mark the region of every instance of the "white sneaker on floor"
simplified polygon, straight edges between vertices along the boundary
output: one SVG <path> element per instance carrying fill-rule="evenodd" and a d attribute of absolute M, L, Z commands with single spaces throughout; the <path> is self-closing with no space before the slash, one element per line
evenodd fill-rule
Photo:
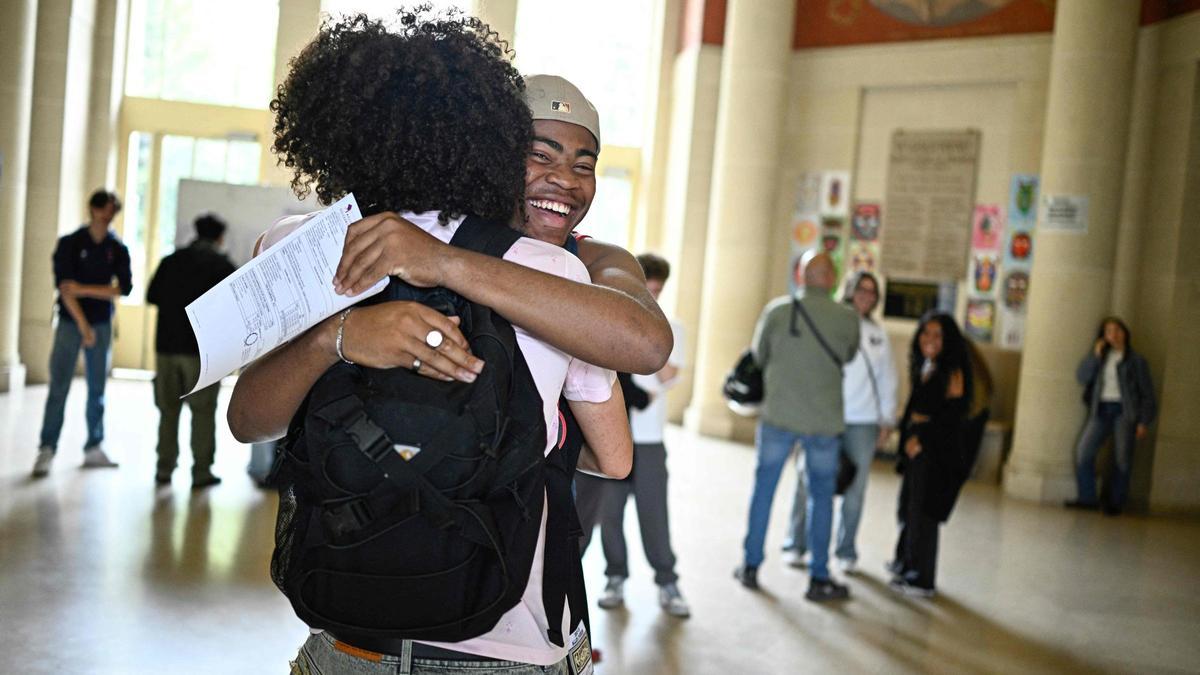
<path fill-rule="evenodd" d="M 858 571 L 857 561 L 853 559 L 846 559 L 838 558 L 836 563 L 839 570 L 846 575 L 855 575 Z"/>
<path fill-rule="evenodd" d="M 623 605 L 623 585 L 625 581 L 625 577 L 613 576 L 608 578 L 606 586 L 603 593 L 597 602 L 598 606 L 604 609 L 614 609 Z"/>
<path fill-rule="evenodd" d="M 32 472 L 32 476 L 36 478 L 47 476 L 56 452 L 48 446 L 42 446 L 39 449 Z"/>
<path fill-rule="evenodd" d="M 686 618 L 690 617 L 690 608 L 675 583 L 670 583 L 660 586 L 659 595 L 659 602 L 661 607 L 670 615 L 679 618 Z"/>
<path fill-rule="evenodd" d="M 786 550 L 783 554 L 783 561 L 791 567 L 798 569 L 806 569 L 810 566 L 811 560 L 810 554 L 806 552 L 802 553 L 795 550 Z"/>
<path fill-rule="evenodd" d="M 111 460 L 100 446 L 91 446 L 85 449 L 83 467 L 88 468 L 115 468 L 119 464 Z"/>

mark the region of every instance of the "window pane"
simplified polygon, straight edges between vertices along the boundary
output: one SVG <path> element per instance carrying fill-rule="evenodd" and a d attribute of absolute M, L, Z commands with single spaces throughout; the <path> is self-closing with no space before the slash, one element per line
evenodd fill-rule
<path fill-rule="evenodd" d="M 579 229 L 581 233 L 589 235 L 599 240 L 625 247 L 629 242 L 630 220 L 632 211 L 633 187 L 628 171 L 618 168 L 610 168 L 597 177 L 597 186 L 595 199 Z"/>
<path fill-rule="evenodd" d="M 161 258 L 175 250 L 179 182 L 184 178 L 217 182 L 245 184 L 257 184 L 259 176 L 261 145 L 253 141 L 185 137 L 168 135 L 163 137 L 158 209 L 158 253 Z"/>
<path fill-rule="evenodd" d="M 179 180 L 192 176 L 196 150 L 196 140 L 191 137 L 167 135 L 163 137 L 160 164 L 157 229 L 158 233 L 158 254 L 160 258 L 173 252 L 176 232 L 176 208 L 178 197 Z"/>
<path fill-rule="evenodd" d="M 224 181 L 228 183 L 241 184 L 255 184 L 259 182 L 261 152 L 261 147 L 258 142 L 250 141 L 228 141 L 228 147 Z"/>
<path fill-rule="evenodd" d="M 126 94 L 134 96 L 256 108 L 266 108 L 272 93 L 276 29 L 278 18 L 278 0 L 133 0 L 131 6 Z"/>
<path fill-rule="evenodd" d="M 516 28 L 516 65 L 522 74 L 552 74 L 568 78 L 591 100 L 600 113 L 603 144 L 638 147 L 642 144 L 644 119 L 647 109 L 647 82 L 654 3 L 643 0 L 608 0 L 601 2 L 550 0 L 519 0 Z"/>
<path fill-rule="evenodd" d="M 140 304 L 148 281 L 145 274 L 146 252 L 146 233 L 149 222 L 149 191 L 153 138 L 151 134 L 135 132 L 130 135 L 128 156 L 129 165 L 124 193 L 123 226 L 122 239 L 130 251 L 132 276 L 135 287 L 141 290 L 120 301 Z"/>

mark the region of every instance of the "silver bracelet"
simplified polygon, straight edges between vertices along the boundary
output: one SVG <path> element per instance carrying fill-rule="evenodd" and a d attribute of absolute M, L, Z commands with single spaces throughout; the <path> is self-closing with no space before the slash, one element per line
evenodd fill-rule
<path fill-rule="evenodd" d="M 343 339 L 345 322 L 349 314 L 356 308 L 352 307 L 343 311 L 340 315 L 339 324 L 337 329 L 335 346 L 337 355 L 342 362 L 351 365 L 356 365 L 354 361 L 349 360 L 344 354 L 343 349 Z"/>

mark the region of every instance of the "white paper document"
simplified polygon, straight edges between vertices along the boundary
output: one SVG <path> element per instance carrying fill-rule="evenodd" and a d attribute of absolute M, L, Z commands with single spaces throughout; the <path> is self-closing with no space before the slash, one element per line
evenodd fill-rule
<path fill-rule="evenodd" d="M 326 318 L 384 289 L 389 281 L 385 278 L 360 295 L 352 297 L 339 295 L 334 291 L 333 278 L 341 257 L 348 226 L 362 217 L 353 195 L 348 194 L 240 268 L 187 307 L 186 312 L 198 344 L 201 363 L 199 380 L 191 393 L 208 386 L 297 336 Z"/>

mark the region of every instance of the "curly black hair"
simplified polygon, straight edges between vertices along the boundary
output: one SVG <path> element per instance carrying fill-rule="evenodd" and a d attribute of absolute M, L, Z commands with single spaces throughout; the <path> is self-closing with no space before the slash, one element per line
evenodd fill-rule
<path fill-rule="evenodd" d="M 273 149 L 280 163 L 296 172 L 290 185 L 302 199 L 312 190 L 325 205 L 352 191 L 364 215 L 390 210 L 441 211 L 443 218 L 468 214 L 508 223 L 524 197 L 525 156 L 532 141 L 532 125 L 521 76 L 507 59 L 507 43 L 478 18 L 432 13 L 428 5 L 399 11 L 395 28 L 361 14 L 325 20 L 316 38 L 290 62 L 290 73 L 269 107 L 275 114 Z"/>

